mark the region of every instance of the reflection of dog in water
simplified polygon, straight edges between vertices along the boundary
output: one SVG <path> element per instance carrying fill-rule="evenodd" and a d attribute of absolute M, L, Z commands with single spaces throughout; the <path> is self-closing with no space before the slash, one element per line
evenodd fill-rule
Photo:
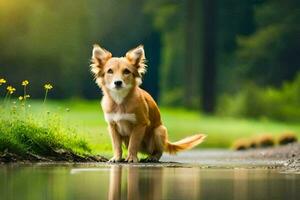
<path fill-rule="evenodd" d="M 162 198 L 162 171 L 163 169 L 159 167 L 154 169 L 148 174 L 146 173 L 138 167 L 125 167 L 114 165 L 112 167 L 111 165 L 110 179 L 108 199 L 113 200 L 126 199 L 122 193 L 122 175 L 125 171 L 125 178 L 127 176 L 127 200 L 141 199 L 145 200 L 150 199 L 157 200 Z"/>
<path fill-rule="evenodd" d="M 140 46 L 127 52 L 124 57 L 112 57 L 111 53 L 97 45 L 94 45 L 92 56 L 91 72 L 95 75 L 96 82 L 102 90 L 104 95 L 101 103 L 105 118 L 108 124 L 114 151 L 114 155 L 110 162 L 117 162 L 122 160 L 122 142 L 128 149 L 128 155 L 126 159 L 127 162 L 138 162 L 137 152 L 142 152 L 149 155 L 147 161 L 158 161 L 164 151 L 168 152 L 172 154 L 182 150 L 186 150 L 192 148 L 202 142 L 205 137 L 202 133 L 186 138 L 174 143 L 169 142 L 166 127 L 163 125 L 158 107 L 151 95 L 139 87 L 142 81 L 142 76 L 146 70 L 144 46 Z"/>
<path fill-rule="evenodd" d="M 199 199 L 200 195 L 201 188 L 200 181 L 200 168 L 168 168 L 162 166 L 160 167 L 150 167 L 128 166 L 112 165 L 110 171 L 110 180 L 108 198 L 110 200 L 115 200 L 124 199 L 133 200 L 137 199 L 144 200 L 175 199 L 185 199 L 190 200 L 195 199 Z"/>

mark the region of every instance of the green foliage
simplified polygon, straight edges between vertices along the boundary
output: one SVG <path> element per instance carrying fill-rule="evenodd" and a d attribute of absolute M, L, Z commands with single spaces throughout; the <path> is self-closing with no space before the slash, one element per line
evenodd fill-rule
<path fill-rule="evenodd" d="M 218 113 L 222 115 L 241 117 L 262 118 L 268 118 L 272 119 L 289 121 L 300 122 L 300 72 L 293 82 L 286 82 L 282 87 L 278 89 L 271 87 L 261 88 L 251 83 L 238 93 L 235 95 L 224 95 L 220 100 L 218 108 Z"/>
<path fill-rule="evenodd" d="M 183 93 L 183 89 L 181 88 L 176 88 L 178 89 L 169 90 L 165 93 L 166 94 L 162 96 L 160 102 L 163 105 L 174 106 L 183 105 L 183 98 L 182 100 Z"/>
<path fill-rule="evenodd" d="M 185 51 L 185 36 L 184 15 L 185 11 L 181 11 L 184 9 L 184 3 L 176 1 L 169 0 L 165 1 L 161 1 L 153 0 L 155 1 L 150 1 L 145 4 L 145 12 L 151 14 L 154 28 L 161 31 L 163 48 L 162 49 L 162 60 L 160 70 L 160 90 L 161 96 L 160 103 L 164 105 L 182 105 L 183 95 L 183 83 L 184 79 L 182 75 L 184 73 Z"/>
<path fill-rule="evenodd" d="M 80 96 L 96 97 L 100 95 L 95 93 L 96 87 L 92 77 L 89 72 L 89 61 L 91 56 L 92 46 L 95 43 L 99 43 L 110 50 L 116 56 L 120 56 L 124 55 L 126 51 L 142 43 L 144 38 L 150 33 L 146 15 L 143 14 L 142 1 L 138 0 L 115 1 L 107 0 L 65 0 L 61 1 L 55 0 L 16 0 L 8 2 L 0 0 L 0 44 L 1 48 L 6 50 L 0 52 L 0 76 L 4 76 L 10 79 L 14 85 L 22 78 L 28 78 L 37 85 L 42 85 L 42 81 L 49 81 L 55 83 L 57 92 L 53 96 L 57 98 L 75 97 Z M 30 87 L 31 94 L 41 98 L 43 94 L 38 87 Z M 42 74 L 43 80 L 40 79 Z"/>
<path fill-rule="evenodd" d="M 186 1 L 172 0 L 126 0 L 122 1 L 100 0 L 66 0 L 62 1 L 54 0 L 16 0 L 12 1 L 0 1 L 0 47 L 5 50 L 0 51 L 0 75 L 9 77 L 13 84 L 25 76 L 37 85 L 42 85 L 41 74 L 45 81 L 54 82 L 57 92 L 52 97 L 59 98 L 80 97 L 95 98 L 101 95 L 89 72 L 89 62 L 92 44 L 99 42 L 104 47 L 111 51 L 114 56 L 123 56 L 128 49 L 145 42 L 146 56 L 149 61 L 149 71 L 159 71 L 159 79 L 150 73 L 146 74 L 143 85 L 148 91 L 159 94 L 159 102 L 166 106 L 180 106 L 184 105 L 190 108 L 199 108 L 202 84 L 201 80 L 203 67 L 203 22 L 202 1 L 190 0 Z M 284 81 L 293 79 L 299 70 L 299 41 L 299 0 L 287 0 L 283 3 L 279 0 L 252 1 L 248 0 L 229 0 L 216 2 L 216 48 L 217 79 L 216 89 L 220 94 L 227 92 L 235 92 L 250 81 L 260 86 L 280 86 Z M 39 87 L 29 87 L 31 95 L 41 98 L 43 94 Z M 155 56 L 149 52 L 156 52 L 159 56 Z M 153 32 L 158 36 L 153 39 Z M 294 111 L 284 111 L 289 114 Z M 295 110 L 288 106 L 288 110 Z M 189 3 L 194 3 L 190 8 Z"/>
<path fill-rule="evenodd" d="M 268 0 L 255 8 L 255 13 L 257 28 L 256 32 L 248 36 L 241 36 L 237 38 L 238 48 L 236 51 L 236 57 L 238 61 L 237 66 L 239 71 L 238 75 L 243 75 L 244 79 L 255 81 L 257 84 L 264 85 L 273 85 L 277 86 L 281 85 L 283 81 L 293 79 L 299 69 L 300 63 L 298 57 L 300 49 L 299 37 L 300 31 L 297 24 L 300 15 L 297 9 L 300 6 L 299 1 L 291 0 L 286 0 L 283 6 L 282 1 L 274 0 Z"/>

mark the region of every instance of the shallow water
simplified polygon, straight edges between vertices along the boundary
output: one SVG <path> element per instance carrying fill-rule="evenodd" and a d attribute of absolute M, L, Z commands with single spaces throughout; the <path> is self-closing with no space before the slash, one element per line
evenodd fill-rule
<path fill-rule="evenodd" d="M 213 200 L 220 199 L 236 199 L 240 200 L 247 199 L 251 200 L 256 199 L 286 199 L 291 200 L 300 198 L 300 174 L 293 174 L 281 173 L 275 170 L 259 169 L 225 169 L 193 167 L 184 166 L 140 165 L 116 165 L 96 164 L 88 165 L 4 165 L 0 166 L 0 199 L 20 199 L 24 200 L 47 199 L 85 199 L 153 199 L 157 200 L 162 199 L 182 199 L 186 200 L 197 199 L 209 199 Z"/>

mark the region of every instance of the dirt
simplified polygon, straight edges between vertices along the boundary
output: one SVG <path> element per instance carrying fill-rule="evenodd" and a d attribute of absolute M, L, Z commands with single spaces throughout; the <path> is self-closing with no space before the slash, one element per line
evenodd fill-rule
<path fill-rule="evenodd" d="M 286 171 L 296 172 L 300 172 L 300 143 L 287 144 L 288 145 L 265 148 L 252 149 L 239 151 L 225 150 L 216 149 L 214 150 L 204 150 L 184 152 L 174 156 L 165 155 L 161 161 L 170 161 L 189 164 L 192 165 L 206 168 L 266 168 L 270 169 L 277 168 Z"/>
<path fill-rule="evenodd" d="M 24 155 L 19 155 L 15 153 L 10 152 L 7 150 L 1 153 L 0 151 L 0 163 L 10 163 L 19 162 L 23 163 L 44 162 L 48 162 L 46 163 L 53 162 L 104 162 L 108 161 L 105 157 L 98 155 L 93 155 L 83 156 L 73 153 L 73 152 L 60 149 L 60 150 L 53 151 L 56 153 L 52 153 L 52 155 L 43 156 L 34 154 L 29 152 Z"/>
<path fill-rule="evenodd" d="M 250 150 L 246 151 L 244 156 L 245 158 L 262 159 L 267 159 L 277 161 L 282 164 L 278 167 L 280 167 L 284 168 L 288 170 L 294 170 L 300 172 L 300 143 L 292 143 L 294 144 L 290 144 L 273 148 L 260 149 Z"/>
<path fill-rule="evenodd" d="M 300 173 L 300 143 L 287 144 L 289 145 L 266 148 L 253 149 L 240 151 L 236 151 L 220 149 L 210 149 L 186 151 L 174 156 L 172 156 L 165 154 L 164 155 L 159 163 L 141 163 L 135 164 L 141 166 L 163 166 L 168 167 L 197 166 L 203 168 L 258 168 L 281 169 L 285 171 Z M 81 156 L 65 150 L 57 150 L 56 155 L 50 156 L 41 156 L 29 153 L 25 155 L 21 156 L 6 151 L 0 154 L 0 163 L 16 163 L 14 162 L 29 163 L 39 162 L 50 163 L 62 162 L 69 163 L 102 163 L 107 161 L 108 159 L 99 155 L 91 156 Z M 127 163 L 119 163 L 117 164 L 127 165 Z"/>

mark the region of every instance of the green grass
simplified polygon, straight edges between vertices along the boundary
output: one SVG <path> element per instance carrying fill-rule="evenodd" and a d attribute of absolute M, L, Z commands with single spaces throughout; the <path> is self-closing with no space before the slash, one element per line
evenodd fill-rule
<path fill-rule="evenodd" d="M 87 141 L 83 137 L 76 133 L 78 130 L 66 125 L 59 115 L 45 112 L 33 113 L 27 107 L 25 111 L 21 104 L 15 104 L 12 106 L 0 107 L 0 152 L 7 151 L 18 155 L 25 156 L 29 154 L 33 154 L 46 157 L 58 155 L 61 151 L 74 153 L 74 154 L 83 156 L 92 154 L 92 150 Z"/>
<path fill-rule="evenodd" d="M 207 116 L 194 111 L 189 111 L 184 109 L 168 108 L 161 108 L 162 119 L 169 132 L 169 137 L 171 141 L 175 141 L 184 137 L 187 136 L 198 133 L 203 133 L 208 135 L 208 137 L 204 143 L 199 146 L 199 148 L 204 147 L 215 148 L 226 147 L 230 147 L 233 141 L 238 138 L 258 135 L 264 133 L 269 133 L 276 136 L 286 131 L 293 131 L 300 137 L 300 124 L 293 124 L 262 120 L 241 119 L 217 117 L 213 116 Z M 110 152 L 111 150 L 111 144 L 109 135 L 107 131 L 107 127 L 105 123 L 99 101 L 75 101 L 51 101 L 48 105 L 51 111 L 61 113 L 65 121 L 79 130 L 80 134 L 86 137 L 96 151 L 101 152 L 101 151 Z M 38 102 L 37 104 L 32 107 L 38 107 Z M 65 111 L 70 108 L 69 112 Z"/>
<path fill-rule="evenodd" d="M 230 147 L 232 143 L 235 139 L 253 136 L 263 133 L 269 133 L 277 136 L 285 131 L 291 131 L 300 136 L 300 124 L 293 124 L 263 120 L 239 119 L 210 116 L 203 115 L 195 111 L 189 111 L 184 109 L 166 108 L 161 108 L 162 119 L 169 131 L 169 138 L 171 141 L 175 141 L 187 136 L 198 133 L 203 133 L 209 135 L 203 144 L 199 145 L 199 148 L 225 148 Z M 31 106 L 30 111 L 33 115 L 37 115 L 42 112 L 46 112 L 55 113 L 62 118 L 63 125 L 67 127 L 72 127 L 72 130 L 77 130 L 79 136 L 85 138 L 93 152 L 99 154 L 106 156 L 110 156 L 112 154 L 111 149 L 111 143 L 106 124 L 104 120 L 99 101 L 68 100 L 70 101 L 48 101 L 46 107 L 43 106 L 40 101 L 30 101 Z M 61 130 L 60 132 L 68 136 L 72 131 Z M 69 146 L 77 146 L 73 144 L 68 144 Z M 12 130 L 10 134 L 15 134 Z M 63 140 L 63 144 L 68 142 Z"/>
<path fill-rule="evenodd" d="M 291 124 L 287 123 L 270 121 L 262 119 L 262 120 L 243 119 L 219 117 L 213 116 L 209 116 L 197 113 L 179 109 L 162 109 L 162 113 L 164 122 L 168 129 L 171 140 L 175 140 L 179 139 L 184 136 L 190 135 L 196 133 L 203 133 L 209 135 L 205 142 L 198 147 L 211 147 L 215 148 L 226 147 L 230 147 L 234 140 L 240 138 L 256 136 L 261 134 L 268 133 L 277 136 L 281 134 L 286 131 L 291 131 L 297 133 L 298 136 L 300 136 L 300 124 Z"/>

